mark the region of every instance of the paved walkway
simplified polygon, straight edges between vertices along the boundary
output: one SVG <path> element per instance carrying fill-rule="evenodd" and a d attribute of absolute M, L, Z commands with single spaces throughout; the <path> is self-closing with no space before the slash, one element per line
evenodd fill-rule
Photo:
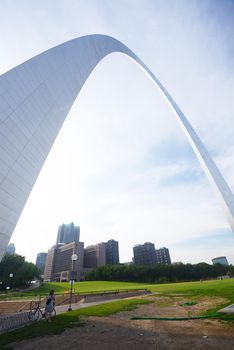
<path fill-rule="evenodd" d="M 1 334 L 14 329 L 19 328 L 31 322 L 28 317 L 29 311 L 26 312 L 16 313 L 5 315 L 0 316 L 0 334 Z M 118 299 L 106 300 L 90 302 L 82 302 L 82 301 L 72 304 L 72 310 L 75 310 L 87 307 L 111 302 L 119 300 L 121 300 L 119 297 Z M 56 311 L 57 315 L 63 313 L 67 312 L 68 310 L 69 305 L 65 304 L 67 305 L 64 305 L 56 306 Z"/>
<path fill-rule="evenodd" d="M 116 295 L 112 296 L 109 294 L 102 294 L 104 295 L 97 294 L 85 295 L 84 298 L 77 302 L 71 304 L 72 310 L 80 309 L 101 304 L 109 303 L 120 300 L 132 298 L 137 296 L 144 295 L 149 293 L 148 291 L 144 290 L 145 291 L 131 292 L 118 294 L 118 297 L 115 298 Z M 30 322 L 28 315 L 30 311 L 24 311 L 26 312 L 21 312 L 9 314 L 2 315 L 0 323 L 0 334 L 13 329 L 21 327 Z M 69 303 L 64 305 L 56 305 L 56 311 L 57 315 L 67 312 L 69 307 Z"/>
<path fill-rule="evenodd" d="M 90 306 L 94 306 L 96 305 L 108 303 L 120 300 L 124 300 L 123 299 L 117 298 L 116 299 L 106 300 L 90 302 L 83 302 L 81 301 L 77 303 L 71 304 L 72 311 L 73 310 L 75 310 L 88 307 Z M 68 311 L 68 309 L 69 305 L 65 304 L 67 305 L 62 305 L 54 307 L 56 308 L 56 313 L 57 315 Z"/>
<path fill-rule="evenodd" d="M 74 310 L 97 305 L 125 299 L 133 298 L 135 297 L 139 297 L 150 293 L 149 291 L 145 290 L 140 290 L 136 291 L 129 291 L 126 293 L 118 293 L 113 295 L 113 293 L 95 294 L 91 294 L 85 295 L 83 299 L 82 299 L 76 303 L 73 303 L 71 306 L 72 310 Z M 56 313 L 59 314 L 68 311 L 68 309 L 69 305 L 56 305 Z"/>

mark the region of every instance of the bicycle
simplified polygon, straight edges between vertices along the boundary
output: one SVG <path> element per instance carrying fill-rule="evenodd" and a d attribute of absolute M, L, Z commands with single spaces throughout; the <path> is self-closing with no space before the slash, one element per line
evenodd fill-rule
<path fill-rule="evenodd" d="M 40 296 L 38 301 L 31 301 L 30 306 L 30 310 L 28 316 L 29 320 L 32 321 L 36 321 L 44 318 L 47 321 L 52 319 L 56 317 L 56 311 L 54 307 L 53 308 L 51 312 L 45 312 L 45 309 L 40 307 L 41 301 L 41 296 Z"/>

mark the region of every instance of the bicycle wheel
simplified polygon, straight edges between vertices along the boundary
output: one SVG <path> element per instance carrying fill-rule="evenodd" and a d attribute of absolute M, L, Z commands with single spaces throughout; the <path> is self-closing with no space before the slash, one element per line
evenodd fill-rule
<path fill-rule="evenodd" d="M 33 308 L 35 309 L 31 309 L 28 315 L 29 320 L 32 321 L 36 321 L 39 317 L 39 309 L 37 308 Z"/>

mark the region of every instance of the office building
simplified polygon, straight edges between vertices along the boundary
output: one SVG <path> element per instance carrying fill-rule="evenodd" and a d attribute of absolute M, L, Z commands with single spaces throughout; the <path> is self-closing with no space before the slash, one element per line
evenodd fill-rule
<path fill-rule="evenodd" d="M 220 263 L 218 264 L 226 265 L 228 266 L 229 264 L 226 257 L 224 256 L 220 256 L 222 257 L 217 257 L 213 259 L 212 258 L 212 263 L 215 264 Z"/>
<path fill-rule="evenodd" d="M 134 261 L 135 264 L 140 265 L 153 265 L 157 264 L 157 257 L 155 247 L 153 243 L 147 242 L 141 245 L 137 245 L 133 247 Z"/>
<path fill-rule="evenodd" d="M 46 260 L 47 254 L 48 253 L 42 252 L 37 254 L 36 263 L 37 268 L 41 271 L 42 275 L 44 272 Z"/>
<path fill-rule="evenodd" d="M 106 243 L 97 243 L 99 244 L 89 246 L 84 249 L 84 268 L 94 268 L 105 265 L 106 263 Z"/>
<path fill-rule="evenodd" d="M 164 247 L 163 248 L 157 249 L 156 250 L 157 262 L 158 264 L 162 264 L 166 265 L 171 264 L 171 260 L 168 248 Z"/>
<path fill-rule="evenodd" d="M 54 246 L 48 250 L 44 272 L 44 281 L 47 282 L 53 281 L 52 277 L 53 273 L 53 270 L 54 256 L 56 252 L 56 247 L 57 247 L 56 245 Z"/>
<path fill-rule="evenodd" d="M 15 247 L 14 243 L 10 243 L 10 245 L 9 243 L 6 249 L 6 253 L 8 254 L 12 254 L 11 255 L 15 254 Z"/>
<path fill-rule="evenodd" d="M 72 242 L 67 244 L 57 244 L 48 251 L 46 262 L 44 277 L 44 281 L 55 281 L 59 282 L 64 281 L 68 281 L 72 278 L 78 281 L 82 279 L 83 275 L 84 253 L 84 242 Z M 73 262 L 72 258 L 73 253 L 77 255 L 77 260 Z"/>
<path fill-rule="evenodd" d="M 106 242 L 106 264 L 110 264 L 114 265 L 115 264 L 119 264 L 119 247 L 118 242 L 112 239 Z"/>
<path fill-rule="evenodd" d="M 79 226 L 75 226 L 73 222 L 69 224 L 63 224 L 59 226 L 57 236 L 57 244 L 62 243 L 66 244 L 68 243 L 75 242 L 79 242 L 80 236 L 80 228 Z"/>

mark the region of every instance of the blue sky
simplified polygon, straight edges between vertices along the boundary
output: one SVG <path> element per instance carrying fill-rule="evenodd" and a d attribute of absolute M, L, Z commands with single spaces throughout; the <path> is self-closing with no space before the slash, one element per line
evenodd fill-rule
<path fill-rule="evenodd" d="M 28 260 L 34 261 L 37 253 L 46 250 L 55 243 L 57 228 L 63 222 L 67 223 L 72 221 L 81 226 L 81 239 L 87 245 L 113 238 L 119 240 L 121 261 L 130 261 L 132 257 L 132 247 L 136 244 L 151 240 L 157 247 L 168 246 L 172 260 L 195 263 L 201 261 L 211 262 L 212 257 L 226 255 L 229 261 L 234 263 L 234 239 L 219 203 L 174 116 L 152 83 L 139 68 L 126 57 L 120 54 L 113 54 L 103 60 L 90 77 L 77 99 L 50 153 L 16 228 L 11 241 L 15 243 L 17 252 L 26 256 Z M 10 69 L 31 57 L 67 40 L 84 35 L 96 33 L 111 35 L 128 45 L 150 68 L 167 88 L 185 113 L 219 167 L 230 186 L 234 190 L 234 166 L 233 162 L 234 136 L 234 71 L 233 62 L 234 40 L 234 1 L 199 1 L 173 0 L 163 1 L 103 0 L 33 1 L 20 0 L 20 2 L 0 1 L 0 45 L 1 49 L 0 74 Z"/>

